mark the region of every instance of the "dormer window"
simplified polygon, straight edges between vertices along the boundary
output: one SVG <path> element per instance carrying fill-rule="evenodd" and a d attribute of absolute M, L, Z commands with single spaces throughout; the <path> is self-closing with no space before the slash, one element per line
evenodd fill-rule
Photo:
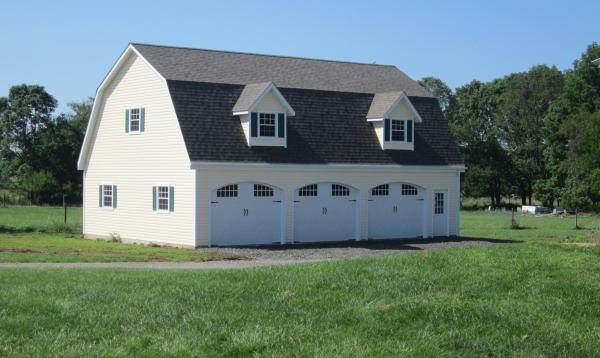
<path fill-rule="evenodd" d="M 384 93 L 376 94 L 373 99 L 367 116 L 367 120 L 372 123 L 374 130 L 383 150 L 414 150 L 415 127 L 415 123 L 422 123 L 422 118 L 404 92 L 390 92 Z"/>
<path fill-rule="evenodd" d="M 275 137 L 277 130 L 276 113 L 259 113 L 259 137 Z"/>
<path fill-rule="evenodd" d="M 287 134 L 288 118 L 294 116 L 295 112 L 275 85 L 271 82 L 249 84 L 245 86 L 236 103 L 233 109 L 233 115 L 239 116 L 241 126 L 249 146 L 287 147 Z"/>

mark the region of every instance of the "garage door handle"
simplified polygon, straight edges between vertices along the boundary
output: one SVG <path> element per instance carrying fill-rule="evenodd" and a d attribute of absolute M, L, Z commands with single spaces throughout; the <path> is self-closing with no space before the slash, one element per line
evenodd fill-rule
<path fill-rule="evenodd" d="M 211 204 L 215 204 L 219 202 L 216 201 L 211 201 Z"/>
<path fill-rule="evenodd" d="M 249 210 L 246 208 L 244 208 L 243 211 L 243 216 L 248 216 L 249 214 Z"/>
<path fill-rule="evenodd" d="M 393 212 L 396 213 L 397 213 L 398 209 L 397 206 L 393 206 Z"/>
<path fill-rule="evenodd" d="M 374 201 L 374 199 L 368 199 L 369 203 L 370 202 Z"/>
<path fill-rule="evenodd" d="M 274 200 L 273 202 L 277 203 L 281 203 L 281 200 Z"/>
<path fill-rule="evenodd" d="M 417 201 L 424 201 L 424 200 L 422 197 L 421 199 L 417 199 Z"/>
<path fill-rule="evenodd" d="M 297 200 L 294 200 L 295 203 L 299 203 L 301 201 Z"/>
<path fill-rule="evenodd" d="M 322 208 L 322 213 L 323 215 L 327 215 L 327 208 L 325 207 Z"/>
<path fill-rule="evenodd" d="M 348 201 L 352 202 L 356 202 L 356 200 L 354 199 L 352 199 Z"/>

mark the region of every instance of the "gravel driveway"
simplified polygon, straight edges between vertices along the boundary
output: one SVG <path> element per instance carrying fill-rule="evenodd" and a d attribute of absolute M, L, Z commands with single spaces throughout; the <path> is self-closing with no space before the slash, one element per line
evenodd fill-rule
<path fill-rule="evenodd" d="M 132 269 L 225 269 L 316 262 L 325 260 L 410 253 L 422 250 L 433 250 L 457 247 L 474 246 L 493 246 L 511 241 L 460 238 L 455 239 L 401 240 L 376 240 L 322 244 L 302 244 L 253 247 L 219 248 L 199 249 L 243 256 L 249 260 L 240 260 L 197 262 L 118 262 L 96 263 L 0 263 L 0 269 L 28 268 L 33 269 L 95 269 L 102 268 L 113 269 L 117 268 Z"/>
<path fill-rule="evenodd" d="M 347 258 L 409 253 L 421 250 L 430 250 L 469 246 L 493 246 L 503 242 L 493 240 L 462 238 L 442 238 L 444 239 L 412 240 L 382 240 L 356 241 L 336 243 L 282 245 L 249 247 L 230 247 L 202 249 L 242 256 L 258 261 L 276 261 L 293 262 L 316 261 Z"/>

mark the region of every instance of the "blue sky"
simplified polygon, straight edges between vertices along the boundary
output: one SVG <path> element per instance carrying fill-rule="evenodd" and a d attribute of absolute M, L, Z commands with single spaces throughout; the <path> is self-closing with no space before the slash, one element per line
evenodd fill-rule
<path fill-rule="evenodd" d="M 431 75 L 442 78 L 453 88 L 475 79 L 488 80 L 513 72 L 523 71 L 534 65 L 544 63 L 567 69 L 592 41 L 600 42 L 600 1 L 573 1 L 558 3 L 543 1 L 506 1 L 490 3 L 486 1 L 339 1 L 188 1 L 43 1 L 37 2 L 21 0 L 4 2 L 0 14 L 0 31 L 2 38 L 0 49 L 0 96 L 6 95 L 10 86 L 23 83 L 44 85 L 59 101 L 61 110 L 66 110 L 66 103 L 93 96 L 97 87 L 114 62 L 129 42 L 138 42 L 355 61 L 393 64 L 415 79 Z"/>

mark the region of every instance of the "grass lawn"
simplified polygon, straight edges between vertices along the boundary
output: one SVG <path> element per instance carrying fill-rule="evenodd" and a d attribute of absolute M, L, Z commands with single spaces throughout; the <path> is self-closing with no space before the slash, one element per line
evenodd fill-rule
<path fill-rule="evenodd" d="M 600 356 L 600 246 L 581 247 L 564 243 L 599 242 L 600 218 L 588 215 L 581 221 L 585 229 L 573 230 L 573 219 L 516 216 L 523 230 L 509 230 L 510 213 L 467 212 L 462 215 L 462 231 L 465 236 L 510 239 L 513 243 L 489 247 L 474 247 L 415 252 L 410 254 L 298 265 L 232 270 L 0 270 L 0 356 L 253 356 L 522 356 Z M 0 248 L 34 234 L 31 240 L 46 241 L 59 240 L 58 246 L 63 247 L 65 241 L 143 248 L 139 246 L 68 239 L 60 235 L 31 232 L 19 233 L 0 233 Z"/>
<path fill-rule="evenodd" d="M 101 241 L 85 240 L 81 238 L 81 208 L 70 208 L 68 213 L 69 222 L 64 226 L 62 208 L 38 207 L 13 207 L 11 208 L 0 208 L 0 262 L 128 262 L 165 261 L 178 262 L 203 261 L 221 259 L 234 259 L 237 258 L 211 252 L 163 247 L 157 247 Z"/>
<path fill-rule="evenodd" d="M 164 356 L 220 355 L 225 356 L 399 356 L 600 356 L 600 253 L 596 249 L 554 244 L 528 243 L 485 248 L 468 248 L 421 252 L 415 254 L 279 267 L 213 271 L 157 270 L 4 270 L 0 272 L 0 356 L 127 356 L 131 355 Z"/>

